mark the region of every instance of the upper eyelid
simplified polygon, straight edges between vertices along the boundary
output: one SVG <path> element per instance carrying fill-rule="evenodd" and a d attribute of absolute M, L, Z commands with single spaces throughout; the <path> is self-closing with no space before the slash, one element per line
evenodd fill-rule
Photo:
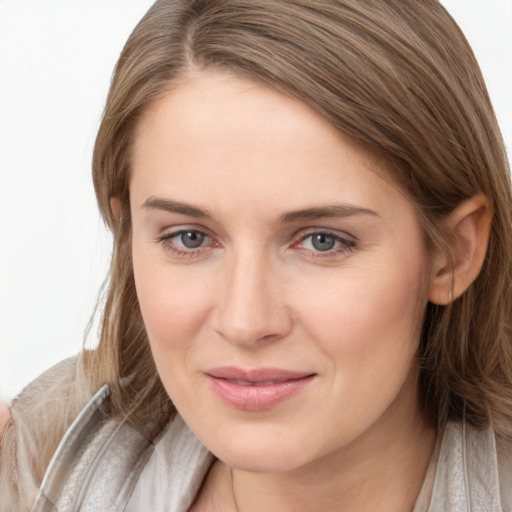
<path fill-rule="evenodd" d="M 355 243 L 359 241 L 357 237 L 345 231 L 341 231 L 336 229 L 316 227 L 312 227 L 299 230 L 294 236 L 294 240 L 301 240 L 315 234 L 326 234 L 344 240 L 350 241 Z"/>
<path fill-rule="evenodd" d="M 201 234 L 205 236 L 205 239 L 209 239 L 212 240 L 213 238 L 212 236 L 203 230 L 182 228 L 183 229 L 179 229 L 166 232 L 165 231 L 161 234 L 159 234 L 156 238 L 157 241 L 162 241 L 169 240 L 178 236 L 184 233 L 191 232 L 196 232 Z"/>
<path fill-rule="evenodd" d="M 165 237 L 169 238 L 177 235 L 184 232 L 191 231 L 201 233 L 212 238 L 213 236 L 211 231 L 203 227 L 196 226 L 192 224 L 190 225 L 184 224 L 186 225 L 169 226 L 159 229 L 157 237 Z"/>

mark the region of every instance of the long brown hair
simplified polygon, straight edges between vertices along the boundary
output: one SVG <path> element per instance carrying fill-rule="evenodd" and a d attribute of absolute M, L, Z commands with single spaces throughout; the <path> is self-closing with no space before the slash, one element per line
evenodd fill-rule
<path fill-rule="evenodd" d="M 488 197 L 493 217 L 489 246 L 482 272 L 464 295 L 447 307 L 428 305 L 418 359 L 420 366 L 420 393 L 427 416 L 440 425 L 463 416 L 475 426 L 493 425 L 497 433 L 512 438 L 512 360 L 511 356 L 512 294 L 512 224 L 509 170 L 503 142 L 479 67 L 463 33 L 437 0 L 158 0 L 136 27 L 125 46 L 116 67 L 94 151 L 93 176 L 100 209 L 114 236 L 114 248 L 100 341 L 89 368 L 95 387 L 107 381 L 112 389 L 113 410 L 141 426 L 141 414 L 161 425 L 173 413 L 172 405 L 157 375 L 138 305 L 131 263 L 131 231 L 129 203 L 130 151 L 138 119 L 153 101 L 173 88 L 188 69 L 220 69 L 261 83 L 301 100 L 323 115 L 335 128 L 390 164 L 392 177 L 417 207 L 428 249 L 447 250 L 440 220 L 464 200 L 482 192 Z M 120 217 L 113 214 L 109 203 L 114 196 L 122 205 Z"/>

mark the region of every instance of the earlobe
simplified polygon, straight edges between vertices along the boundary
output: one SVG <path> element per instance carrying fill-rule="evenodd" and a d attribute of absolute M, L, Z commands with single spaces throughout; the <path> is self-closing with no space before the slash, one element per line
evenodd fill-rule
<path fill-rule="evenodd" d="M 440 255 L 434 259 L 432 271 L 433 276 L 430 285 L 429 298 L 430 302 L 440 305 L 446 305 L 462 295 L 480 273 L 486 254 L 490 232 L 491 216 L 490 208 L 486 197 L 480 194 L 462 202 L 446 219 L 445 231 L 448 235 L 448 249 L 449 255 Z"/>
<path fill-rule="evenodd" d="M 111 197 L 110 200 L 110 208 L 113 216 L 116 221 L 118 221 L 121 215 L 122 206 L 121 201 L 119 198 L 115 197 Z"/>

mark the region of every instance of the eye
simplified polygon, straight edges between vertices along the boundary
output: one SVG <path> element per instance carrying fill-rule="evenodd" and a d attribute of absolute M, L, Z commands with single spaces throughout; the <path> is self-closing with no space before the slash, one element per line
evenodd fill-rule
<path fill-rule="evenodd" d="M 329 234 L 323 233 L 315 233 L 307 236 L 303 241 L 303 246 L 306 248 L 311 249 L 322 252 L 329 251 L 339 246 L 341 242 L 334 236 Z"/>
<path fill-rule="evenodd" d="M 206 236 L 205 234 L 198 231 L 183 231 L 171 237 L 175 242 L 181 244 L 184 248 L 191 249 L 195 249 L 199 247 L 204 243 Z"/>
<path fill-rule="evenodd" d="M 348 251 L 354 248 L 357 243 L 353 240 L 348 238 L 328 231 L 315 231 L 302 236 L 297 244 L 301 249 L 305 249 L 312 252 L 316 256 L 326 255 L 324 256 L 334 255 Z"/>
<path fill-rule="evenodd" d="M 212 245 L 213 241 L 212 238 L 202 231 L 193 229 L 180 229 L 180 230 L 164 234 L 161 236 L 157 237 L 156 241 L 164 246 L 165 249 L 169 250 L 178 255 L 183 256 L 191 256 L 196 254 L 203 249 L 206 249 L 208 245 Z"/>

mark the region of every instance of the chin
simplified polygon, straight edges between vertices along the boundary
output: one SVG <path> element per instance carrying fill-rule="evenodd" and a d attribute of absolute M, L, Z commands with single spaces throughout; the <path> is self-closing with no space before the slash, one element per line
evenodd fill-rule
<path fill-rule="evenodd" d="M 223 441 L 215 440 L 210 443 L 210 438 L 202 441 L 216 457 L 230 467 L 248 472 L 275 473 L 292 471 L 315 459 L 316 455 L 312 449 L 305 451 L 297 446 L 308 446 L 306 442 L 289 438 L 285 441 L 262 431 L 251 438 L 229 434 L 230 438 Z"/>
<path fill-rule="evenodd" d="M 245 450 L 243 453 L 234 453 L 231 451 L 228 453 L 220 453 L 215 455 L 223 462 L 230 467 L 242 471 L 260 473 L 285 473 L 296 469 L 304 465 L 306 461 L 297 459 L 296 449 L 290 453 L 276 453 L 275 450 L 268 450 L 268 452 L 256 451 L 258 452 Z"/>

